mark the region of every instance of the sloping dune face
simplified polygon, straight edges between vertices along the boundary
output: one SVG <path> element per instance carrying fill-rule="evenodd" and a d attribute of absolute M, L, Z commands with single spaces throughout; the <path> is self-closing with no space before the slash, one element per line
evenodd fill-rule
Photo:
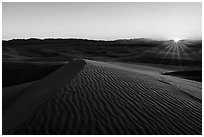
<path fill-rule="evenodd" d="M 173 85 L 159 81 L 155 78 L 134 72 L 128 71 L 96 65 L 88 61 L 85 68 L 73 79 L 71 83 L 67 85 L 47 102 L 36 111 L 14 134 L 202 134 L 202 114 L 201 101 L 191 97 L 178 89 Z"/>

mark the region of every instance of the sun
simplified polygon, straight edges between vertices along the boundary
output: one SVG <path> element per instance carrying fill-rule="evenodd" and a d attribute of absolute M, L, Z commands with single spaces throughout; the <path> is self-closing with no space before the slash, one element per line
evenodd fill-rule
<path fill-rule="evenodd" d="M 181 40 L 177 38 L 172 39 L 175 40 L 173 41 L 177 43 L 177 42 Z"/>

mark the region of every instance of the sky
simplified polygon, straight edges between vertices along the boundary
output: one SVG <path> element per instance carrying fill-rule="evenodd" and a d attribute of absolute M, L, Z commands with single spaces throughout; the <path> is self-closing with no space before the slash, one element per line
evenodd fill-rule
<path fill-rule="evenodd" d="M 193 3 L 187 2 L 176 2 L 170 3 L 166 2 L 162 3 L 155 2 L 151 3 L 134 2 L 130 3 L 119 2 L 115 3 L 105 2 L 100 3 L 98 2 L 93 3 L 89 2 L 84 3 L 80 2 L 75 3 L 71 2 L 50 2 L 44 3 L 40 2 L 36 3 L 32 2 L 3 2 L 2 7 L 2 28 L 3 40 L 22 38 L 79 38 L 92 39 L 109 40 L 122 39 L 143 38 L 147 38 L 160 40 L 167 39 L 202 39 L 202 3 L 197 2 Z"/>

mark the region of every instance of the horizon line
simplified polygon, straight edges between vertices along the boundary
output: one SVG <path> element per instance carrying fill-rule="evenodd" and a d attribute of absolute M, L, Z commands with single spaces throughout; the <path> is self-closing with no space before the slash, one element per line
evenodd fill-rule
<path fill-rule="evenodd" d="M 156 39 L 144 37 L 127 38 L 121 38 L 106 40 L 108 39 L 96 39 L 84 38 L 78 37 L 80 38 L 72 37 L 51 37 L 39 38 L 35 37 L 32 37 L 28 38 L 20 38 L 4 39 L 2 37 L 2 41 L 6 41 L 17 40 L 22 40 L 37 39 L 41 40 L 52 39 L 71 39 L 86 40 L 101 41 L 112 41 L 123 40 L 127 40 L 142 39 L 147 39 L 155 41 L 165 41 L 174 40 L 173 38 L 165 39 Z M 182 40 L 193 40 L 197 41 L 201 40 L 202 42 L 202 39 L 198 39 L 184 38 L 179 39 Z"/>

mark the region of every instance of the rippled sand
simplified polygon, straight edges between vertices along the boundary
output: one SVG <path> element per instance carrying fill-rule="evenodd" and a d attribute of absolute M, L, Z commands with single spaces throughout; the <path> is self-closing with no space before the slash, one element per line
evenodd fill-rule
<path fill-rule="evenodd" d="M 86 61 L 86 65 L 76 76 L 73 80 L 60 90 L 46 102 L 38 107 L 20 127 L 12 131 L 11 134 L 96 134 L 174 134 L 202 134 L 202 100 L 186 93 L 185 89 L 179 88 L 175 85 L 158 79 L 153 76 L 126 70 L 103 65 L 98 65 L 90 61 Z"/>

